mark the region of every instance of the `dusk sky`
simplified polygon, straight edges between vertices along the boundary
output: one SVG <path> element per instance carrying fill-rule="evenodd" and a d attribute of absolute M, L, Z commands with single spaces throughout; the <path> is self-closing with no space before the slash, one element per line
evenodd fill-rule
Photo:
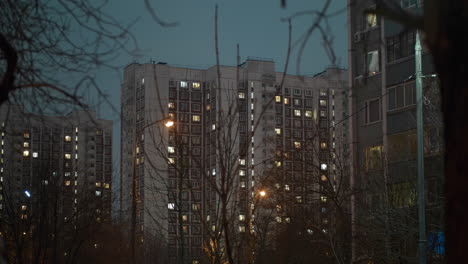
<path fill-rule="evenodd" d="M 321 9 L 325 0 L 295 0 L 287 1 L 287 8 L 281 9 L 279 0 L 272 1 L 264 0 L 206 0 L 198 1 L 188 0 L 150 1 L 159 17 L 166 22 L 178 22 L 178 27 L 161 27 L 151 17 L 145 6 L 143 1 L 111 0 L 107 11 L 124 25 L 136 20 L 131 30 L 138 43 L 139 49 L 136 56 L 123 52 L 114 63 L 121 66 L 118 72 L 113 71 L 97 72 L 96 75 L 103 89 L 109 93 L 111 102 L 120 110 L 120 85 L 122 70 L 124 66 L 135 59 L 142 64 L 151 60 L 166 62 L 170 65 L 199 68 L 207 68 L 215 64 L 214 35 L 214 18 L 215 4 L 219 5 L 219 26 L 220 60 L 223 65 L 236 65 L 236 44 L 240 44 L 241 63 L 249 56 L 268 58 L 275 60 L 277 71 L 283 71 L 287 48 L 288 26 L 281 19 L 300 11 Z M 330 33 L 334 38 L 333 46 L 337 57 L 337 65 L 344 68 L 347 64 L 346 6 L 346 1 L 333 1 L 329 9 L 330 13 L 341 10 L 339 14 L 329 19 Z M 322 46 L 321 38 L 316 31 L 309 41 L 302 57 L 301 74 L 314 74 L 322 71 L 331 64 Z M 99 110 L 101 117 L 114 120 L 114 176 L 119 174 L 120 142 L 120 122 L 117 113 L 108 111 L 109 106 L 101 106 Z M 315 18 L 309 15 L 294 19 L 292 23 L 293 27 L 293 43 L 302 36 Z M 288 73 L 296 74 L 297 47 L 293 50 Z"/>

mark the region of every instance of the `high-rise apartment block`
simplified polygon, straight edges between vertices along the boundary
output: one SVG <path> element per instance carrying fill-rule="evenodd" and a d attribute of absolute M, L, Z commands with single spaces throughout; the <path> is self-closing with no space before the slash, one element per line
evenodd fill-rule
<path fill-rule="evenodd" d="M 162 63 L 132 63 L 125 68 L 122 86 L 121 197 L 120 209 L 122 222 L 127 223 L 130 236 L 137 255 L 148 261 L 158 260 L 167 263 L 201 263 L 211 248 L 223 247 L 224 239 L 216 240 L 217 234 L 232 231 L 236 238 L 252 229 L 251 221 L 254 211 L 252 201 L 257 200 L 259 188 L 270 194 L 280 193 L 293 198 L 295 207 L 276 213 L 276 223 L 295 221 L 291 211 L 295 208 L 307 208 L 323 226 L 322 230 L 326 233 L 329 223 L 326 214 L 326 197 L 317 195 L 321 183 L 310 179 L 318 173 L 324 182 L 336 182 L 337 158 L 345 158 L 347 96 L 346 71 L 339 69 L 329 69 L 312 77 L 300 77 L 276 72 L 273 60 L 250 58 L 238 67 L 214 66 L 204 70 L 175 67 Z M 226 216 L 226 210 L 235 223 L 227 227 L 219 219 Z M 174 122 L 171 127 L 164 126 L 167 120 Z"/>
<path fill-rule="evenodd" d="M 36 261 L 34 257 L 61 259 L 71 257 L 79 244 L 75 241 L 81 241 L 83 249 L 87 243 L 99 247 L 99 241 L 88 241 L 96 230 L 102 223 L 111 223 L 112 147 L 112 121 L 99 119 L 93 111 L 76 110 L 62 116 L 51 116 L 28 113 L 19 105 L 5 104 L 0 108 L 1 155 L 0 160 L 0 211 L 2 235 L 10 252 L 27 263 Z"/>
<path fill-rule="evenodd" d="M 373 263 L 394 262 L 416 263 L 418 246 L 417 187 L 416 93 L 415 84 L 415 53 L 416 31 L 376 15 L 365 13 L 364 10 L 375 8 L 374 1 L 348 1 L 349 57 L 350 103 L 350 135 L 351 185 L 356 191 L 351 204 L 353 228 L 353 260 L 365 259 Z M 443 173 L 443 129 L 438 82 L 435 76 L 431 56 L 423 46 L 422 59 L 423 86 L 424 146 L 424 172 L 426 191 L 427 255 L 434 259 L 441 259 L 443 235 L 443 201 L 442 197 Z M 408 12 L 419 12 L 418 7 L 423 1 L 409 0 L 393 2 Z"/>

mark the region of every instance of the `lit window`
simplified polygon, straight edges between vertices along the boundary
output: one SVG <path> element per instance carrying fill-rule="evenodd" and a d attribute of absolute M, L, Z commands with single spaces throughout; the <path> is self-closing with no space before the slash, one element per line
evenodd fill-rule
<path fill-rule="evenodd" d="M 76 134 L 77 133 L 78 133 L 79 130 L 77 126 L 75 129 Z"/>
<path fill-rule="evenodd" d="M 26 209 L 27 211 L 27 206 L 26 205 L 22 205 L 21 208 L 21 210 L 25 211 Z"/>
<path fill-rule="evenodd" d="M 109 189 L 110 188 L 110 184 L 108 183 L 107 182 L 104 186 L 105 189 Z"/>
<path fill-rule="evenodd" d="M 275 131 L 277 135 L 281 135 L 281 128 L 275 128 Z"/>
<path fill-rule="evenodd" d="M 290 191 L 290 186 L 289 185 L 285 185 L 285 189 L 286 191 Z"/>
<path fill-rule="evenodd" d="M 78 159 L 78 154 L 75 154 L 75 159 Z"/>
<path fill-rule="evenodd" d="M 287 105 L 289 104 L 289 99 L 288 98 L 284 98 L 284 104 Z"/>
<path fill-rule="evenodd" d="M 281 96 L 277 96 L 279 95 L 275 96 L 275 101 L 279 103 L 281 102 Z"/>
<path fill-rule="evenodd" d="M 23 145 L 23 147 L 28 148 L 29 146 L 29 142 L 24 142 Z"/>
<path fill-rule="evenodd" d="M 323 181 L 327 181 L 327 179 L 326 175 L 321 175 L 321 180 Z"/>
<path fill-rule="evenodd" d="M 192 121 L 195 122 L 200 122 L 200 115 L 193 115 L 192 117 Z"/>
<path fill-rule="evenodd" d="M 246 230 L 244 225 L 240 225 L 239 228 L 239 232 L 241 232 L 242 233 L 246 231 L 244 230 Z"/>
<path fill-rule="evenodd" d="M 294 115 L 297 116 L 301 116 L 301 110 L 297 109 L 294 110 Z"/>
<path fill-rule="evenodd" d="M 320 90 L 320 96 L 327 96 L 327 94 L 325 90 Z"/>
<path fill-rule="evenodd" d="M 245 221 L 245 215 L 239 215 L 239 221 Z"/>
<path fill-rule="evenodd" d="M 30 137 L 30 133 L 28 132 L 24 132 L 23 135 L 24 138 L 29 139 Z"/>
<path fill-rule="evenodd" d="M 182 221 L 186 222 L 188 219 L 187 215 L 182 215 Z"/>
<path fill-rule="evenodd" d="M 245 170 L 239 170 L 239 175 L 241 176 L 245 176 Z"/>
<path fill-rule="evenodd" d="M 305 113 L 305 117 L 312 117 L 312 111 L 310 110 L 306 110 Z"/>
<path fill-rule="evenodd" d="M 195 203 L 193 204 L 192 205 L 192 211 L 199 211 L 201 209 L 201 205 L 199 203 Z"/>
<path fill-rule="evenodd" d="M 321 196 L 321 201 L 323 202 L 327 202 L 327 197 L 325 196 Z"/>
<path fill-rule="evenodd" d="M 307 233 L 310 235 L 314 234 L 313 233 L 313 230 L 311 229 L 307 229 Z"/>
<path fill-rule="evenodd" d="M 71 181 L 67 180 L 66 182 L 65 180 L 65 186 L 70 186 L 71 185 Z"/>
<path fill-rule="evenodd" d="M 185 81 L 181 81 L 180 83 L 180 87 L 183 88 L 187 88 L 188 87 L 188 83 Z"/>
<path fill-rule="evenodd" d="M 38 152 L 33 152 L 32 155 L 33 158 L 38 158 Z"/>
<path fill-rule="evenodd" d="M 171 164 L 175 164 L 175 159 L 173 158 L 168 158 L 168 163 Z"/>
<path fill-rule="evenodd" d="M 201 86 L 199 82 L 196 82 L 192 83 L 193 90 L 194 89 L 198 89 L 196 90 L 200 89 Z"/>
<path fill-rule="evenodd" d="M 245 93 L 243 92 L 239 92 L 238 95 L 239 99 L 245 99 Z"/>
<path fill-rule="evenodd" d="M 323 170 L 323 171 L 327 170 L 327 164 L 323 163 L 320 165 L 321 170 Z"/>
<path fill-rule="evenodd" d="M 325 142 L 321 142 L 320 145 L 321 149 L 326 149 L 327 147 L 327 143 Z"/>
<path fill-rule="evenodd" d="M 276 162 L 276 167 L 281 167 L 282 164 L 281 161 L 276 161 L 275 164 Z"/>
<path fill-rule="evenodd" d="M 170 109 L 174 109 L 175 107 L 175 103 L 171 102 L 168 103 L 168 108 Z"/>
<path fill-rule="evenodd" d="M 175 203 L 168 203 L 168 209 L 170 210 L 174 210 L 175 208 Z"/>
<path fill-rule="evenodd" d="M 367 15 L 366 13 L 366 28 L 369 29 L 374 27 L 377 26 L 377 16 L 376 14 L 372 14 L 368 13 Z"/>
<path fill-rule="evenodd" d="M 70 142 L 72 140 L 71 136 L 67 135 L 65 137 L 65 141 L 68 142 Z"/>
<path fill-rule="evenodd" d="M 379 54 L 377 50 L 366 53 L 368 54 L 367 55 L 367 66 L 368 74 L 370 75 L 374 75 L 380 71 L 379 64 Z"/>
<path fill-rule="evenodd" d="M 212 170 L 212 175 L 215 176 L 216 174 L 216 170 L 214 167 Z"/>
<path fill-rule="evenodd" d="M 240 166 L 241 165 L 245 165 L 246 163 L 245 159 L 239 159 Z"/>
<path fill-rule="evenodd" d="M 301 203 L 302 203 L 302 196 L 296 196 L 296 202 Z"/>
<path fill-rule="evenodd" d="M 211 110 L 211 106 L 209 104 L 206 106 L 206 110 L 209 111 Z"/>
<path fill-rule="evenodd" d="M 170 153 L 174 153 L 175 152 L 175 148 L 171 146 L 168 147 L 168 152 Z"/>
<path fill-rule="evenodd" d="M 23 152 L 23 156 L 26 157 L 30 156 L 29 155 L 29 151 L 28 150 L 24 150 Z"/>
<path fill-rule="evenodd" d="M 212 124 L 212 130 L 216 130 L 216 125 L 214 124 Z"/>
<path fill-rule="evenodd" d="M 299 148 L 297 149 L 301 148 L 301 142 L 295 141 L 294 144 L 295 148 Z"/>
<path fill-rule="evenodd" d="M 64 158 L 68 160 L 71 159 L 71 154 L 69 153 L 65 153 L 64 157 L 66 157 Z"/>
<path fill-rule="evenodd" d="M 327 106 L 327 101 L 325 100 L 319 100 L 319 102 L 320 106 L 325 107 Z"/>
<path fill-rule="evenodd" d="M 246 184 L 245 181 L 240 181 L 240 186 L 243 190 L 244 189 L 246 188 Z"/>

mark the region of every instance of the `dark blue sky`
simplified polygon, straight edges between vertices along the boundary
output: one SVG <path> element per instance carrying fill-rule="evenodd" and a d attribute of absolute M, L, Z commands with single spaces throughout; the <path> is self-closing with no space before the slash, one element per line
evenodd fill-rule
<path fill-rule="evenodd" d="M 274 59 L 277 71 L 282 71 L 286 55 L 288 30 L 286 25 L 281 19 L 300 11 L 321 9 L 326 0 L 288 0 L 286 9 L 281 9 L 279 0 L 180 0 L 150 1 L 160 18 L 168 22 L 179 22 L 177 27 L 164 28 L 154 22 L 145 7 L 144 1 L 112 0 L 106 10 L 123 24 L 127 24 L 137 19 L 131 30 L 138 42 L 139 49 L 137 58 L 138 62 L 163 61 L 173 65 L 200 68 L 206 68 L 215 64 L 214 37 L 214 16 L 215 4 L 219 5 L 219 28 L 220 56 L 221 64 L 230 65 L 235 65 L 236 59 L 236 43 L 240 44 L 241 61 L 245 60 L 247 56 L 254 56 Z M 321 37 L 315 32 L 310 39 L 302 57 L 301 74 L 311 74 L 320 72 L 331 64 L 321 44 Z M 334 46 L 339 66 L 343 67 L 347 65 L 347 53 L 346 12 L 344 11 L 330 19 L 331 34 L 334 38 Z M 99 83 L 110 95 L 111 102 L 120 110 L 120 82 L 122 78 L 121 71 L 115 72 L 104 71 L 96 73 Z M 101 106 L 99 112 L 102 118 L 114 119 L 114 163 L 115 175 L 118 175 L 120 152 L 120 124 L 117 114 L 108 111 L 109 107 Z M 314 17 L 304 16 L 293 21 L 293 41 L 298 39 L 313 22 Z M 123 53 L 115 61 L 116 65 L 124 66 L 135 59 L 135 55 Z M 333 0 L 329 11 L 343 10 L 346 6 L 346 0 Z M 296 67 L 297 47 L 292 54 L 289 73 L 296 73 Z"/>

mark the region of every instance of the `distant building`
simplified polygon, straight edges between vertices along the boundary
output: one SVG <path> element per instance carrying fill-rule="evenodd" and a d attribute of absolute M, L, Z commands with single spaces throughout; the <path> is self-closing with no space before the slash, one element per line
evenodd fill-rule
<path fill-rule="evenodd" d="M 375 7 L 372 1 L 361 0 L 352 2 L 348 7 L 349 48 L 350 110 L 350 134 L 351 182 L 356 191 L 355 199 L 352 203 L 353 227 L 353 259 L 376 263 L 393 262 L 416 263 L 418 242 L 417 191 L 417 182 L 415 60 L 414 56 L 416 32 L 389 20 L 370 14 L 364 14 L 364 10 Z M 443 129 L 438 82 L 433 76 L 434 70 L 431 57 L 423 47 L 422 62 L 424 106 L 424 141 L 427 237 L 443 237 L 443 200 L 442 196 L 443 180 Z M 409 12 L 417 12 L 417 3 L 422 1 L 399 1 L 402 8 Z M 430 248 L 436 245 L 428 246 L 428 256 L 440 260 L 440 254 Z"/>
<path fill-rule="evenodd" d="M 0 159 L 0 230 L 10 252 L 15 252 L 18 247 L 23 251 L 23 261 L 31 259 L 42 249 L 45 258 L 52 258 L 52 248 L 56 249 L 55 254 L 65 258 L 70 257 L 78 245 L 84 247 L 87 242 L 99 247 L 99 241 L 91 241 L 94 233 L 103 223 L 110 224 L 111 216 L 112 153 L 112 121 L 97 118 L 95 112 L 91 111 L 76 110 L 66 115 L 60 116 L 39 115 L 26 112 L 18 105 L 4 104 L 0 109 L 1 154 Z"/>
<path fill-rule="evenodd" d="M 218 82 L 217 66 L 205 70 L 175 67 L 165 63 L 145 64 L 132 63 L 125 68 L 122 86 L 121 167 L 121 221 L 128 224 L 129 233 L 139 251 L 137 255 L 145 258 L 147 263 L 152 260 L 168 263 L 183 263 L 202 263 L 207 247 L 211 246 L 208 233 L 215 234 L 218 227 L 216 217 L 220 198 L 213 189 L 211 179 L 220 184 L 222 175 L 229 175 L 229 186 L 233 191 L 229 197 L 230 211 L 238 222 L 234 231 L 236 238 L 249 231 L 250 201 L 264 181 L 269 171 L 280 171 L 274 185 L 268 186 L 272 191 L 276 189 L 295 200 L 298 207 L 309 208 L 318 222 L 321 218 L 322 228 L 326 233 L 329 223 L 325 211 L 327 198 L 323 196 L 321 205 L 317 193 L 320 184 L 307 179 L 321 170 L 323 182 L 334 182 L 336 155 L 344 158 L 347 128 L 345 120 L 347 108 L 346 71 L 341 69 L 328 69 L 312 78 L 287 75 L 281 87 L 282 74 L 274 71 L 275 66 L 273 60 L 250 58 L 238 67 L 220 66 L 220 88 Z M 295 221 L 289 211 L 285 211 L 275 217 L 278 223 Z M 220 157 L 232 160 L 229 164 L 230 171 L 225 172 Z M 174 127 L 168 129 L 163 125 L 168 118 L 174 121 Z M 233 145 L 227 153 L 220 153 L 227 143 Z"/>

